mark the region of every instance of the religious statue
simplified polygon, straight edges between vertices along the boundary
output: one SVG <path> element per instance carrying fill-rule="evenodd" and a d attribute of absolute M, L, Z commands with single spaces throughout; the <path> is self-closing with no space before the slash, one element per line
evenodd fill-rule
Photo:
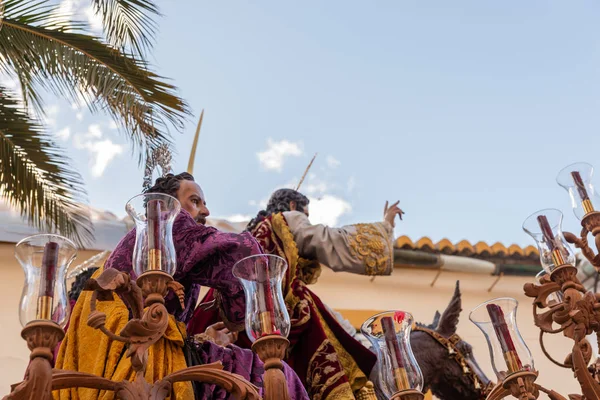
<path fill-rule="evenodd" d="M 152 383 L 171 373 L 191 365 L 222 361 L 225 369 L 238 374 L 260 387 L 264 370 L 262 363 L 252 351 L 232 345 L 223 348 L 243 326 L 245 301 L 241 285 L 231 272 L 235 262 L 247 256 L 262 253 L 260 245 L 249 233 L 235 234 L 220 232 L 214 228 L 203 225 L 205 217 L 209 214 L 203 192 L 190 174 L 184 173 L 177 175 L 169 174 L 156 180 L 155 185 L 147 189 L 145 193 L 161 193 L 170 195 L 178 199 L 183 207 L 173 223 L 173 238 L 176 254 L 177 267 L 173 277 L 180 286 L 179 296 L 170 292 L 165 304 L 170 314 L 169 325 L 163 337 L 150 348 L 145 378 Z M 131 359 L 125 356 L 123 343 L 112 340 L 102 333 L 87 326 L 92 292 L 84 291 L 76 302 L 65 339 L 61 345 L 56 364 L 57 368 L 86 372 L 114 380 L 130 379 L 132 373 Z M 217 289 L 221 295 L 217 304 L 223 324 L 210 327 L 195 338 L 187 336 L 185 326 L 192 316 L 198 297 L 201 284 Z M 105 269 L 114 268 L 128 273 L 135 279 L 132 262 L 136 235 L 134 229 L 121 240 L 103 267 L 94 273 L 95 278 Z M 182 383 L 173 384 L 171 399 L 221 399 L 230 398 L 224 390 L 214 385 Z M 129 320 L 129 311 L 120 298 L 115 295 L 111 301 L 100 301 L 96 307 L 107 315 L 106 327 L 113 332 L 119 332 Z M 60 391 L 55 399 L 112 399 L 115 394 L 80 388 Z M 299 378 L 289 366 L 283 365 L 291 399 L 309 399 Z"/>
<path fill-rule="evenodd" d="M 386 205 L 382 222 L 357 224 L 339 228 L 332 228 L 322 225 L 314 225 L 309 222 L 308 198 L 294 189 L 280 189 L 273 193 L 265 210 L 261 211 L 249 224 L 247 229 L 258 241 L 266 253 L 278 255 L 286 259 L 289 266 L 283 290 L 292 324 L 289 339 L 291 343 L 286 360 L 305 384 L 311 399 L 319 400 L 336 399 L 371 398 L 372 386 L 369 382 L 368 377 L 376 361 L 375 355 L 348 334 L 308 285 L 317 281 L 323 264 L 335 271 L 343 271 L 371 276 L 391 274 L 393 267 L 393 231 L 395 217 L 403 214 L 397 204 Z M 214 306 L 223 295 L 217 288 L 208 292 L 202 303 L 208 306 L 199 306 L 187 327 L 191 333 L 202 332 L 211 324 L 219 320 L 219 312 Z M 249 339 L 242 332 L 236 343 L 244 347 L 250 347 Z"/>

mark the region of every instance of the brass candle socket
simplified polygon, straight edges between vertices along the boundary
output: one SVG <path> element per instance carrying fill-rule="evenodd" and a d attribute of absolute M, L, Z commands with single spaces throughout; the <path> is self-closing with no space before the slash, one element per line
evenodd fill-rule
<path fill-rule="evenodd" d="M 397 392 L 392 396 L 390 400 L 423 400 L 425 395 L 421 392 L 417 390 L 411 389 L 406 389 L 408 390 L 404 390 Z"/>
<path fill-rule="evenodd" d="M 264 363 L 265 372 L 264 377 L 264 400 L 289 400 L 290 398 L 286 381 L 283 371 L 283 365 L 282 361 L 285 357 L 289 342 L 286 338 L 278 335 L 266 335 L 256 340 L 252 345 L 252 349 Z"/>
<path fill-rule="evenodd" d="M 180 285 L 174 283 L 171 276 L 160 271 L 150 271 L 141 275 L 137 283 L 131 280 L 129 274 L 113 269 L 108 269 L 97 278 L 89 281 L 86 285 L 86 290 L 93 290 L 88 321 L 88 325 L 103 332 L 114 340 L 125 342 L 128 348 L 127 356 L 131 358 L 133 368 L 136 373 L 133 381 L 126 380 L 119 382 L 81 372 L 52 369 L 51 364 L 54 348 L 64 336 L 64 331 L 55 323 L 48 321 L 35 321 L 27 325 L 21 333 L 31 351 L 31 361 L 24 381 L 12 386 L 11 392 L 3 400 L 52 400 L 52 390 L 75 388 L 89 388 L 114 392 L 117 400 L 163 400 L 170 396 L 172 385 L 177 382 L 196 381 L 220 386 L 240 400 L 261 400 L 257 388 L 241 376 L 222 370 L 223 366 L 220 362 L 190 367 L 175 372 L 152 384 L 145 381 L 144 374 L 146 367 L 148 348 L 162 337 L 168 323 L 169 316 L 164 304 L 164 297 L 170 289 L 175 291 L 181 300 L 183 295 Z M 96 300 L 112 300 L 113 293 L 118 294 L 132 311 L 133 317 L 118 335 L 105 328 L 106 315 L 96 310 Z M 287 339 L 282 338 L 285 342 L 284 353 L 287 346 Z M 147 308 L 144 312 L 144 301 Z"/>

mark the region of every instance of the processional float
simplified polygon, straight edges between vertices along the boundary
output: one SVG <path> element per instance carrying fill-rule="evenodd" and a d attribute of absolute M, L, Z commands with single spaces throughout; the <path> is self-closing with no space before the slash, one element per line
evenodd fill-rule
<path fill-rule="evenodd" d="M 127 203 L 127 212 L 136 222 L 136 243 L 133 255 L 133 265 L 137 279 L 133 280 L 129 274 L 113 269 L 108 269 L 95 279 L 89 281 L 84 289 L 93 291 L 87 324 L 113 339 L 125 343 L 135 374 L 134 380 L 114 381 L 89 373 L 52 369 L 53 351 L 65 335 L 64 329 L 70 314 L 66 288 L 66 277 L 69 267 L 76 256 L 76 245 L 69 240 L 58 235 L 44 234 L 28 237 L 17 244 L 15 254 L 25 272 L 26 278 L 19 310 L 20 320 L 23 326 L 22 335 L 30 350 L 30 362 L 24 381 L 14 385 L 6 400 L 51 400 L 53 390 L 72 388 L 90 388 L 115 392 L 116 399 L 129 400 L 163 400 L 171 394 L 172 385 L 178 382 L 195 381 L 219 385 L 240 399 L 260 400 L 258 388 L 240 376 L 223 370 L 220 362 L 190 367 L 175 372 L 150 385 L 144 378 L 149 348 L 161 338 L 167 329 L 169 314 L 165 306 L 165 297 L 171 290 L 183 301 L 182 286 L 173 280 L 176 264 L 172 233 L 173 222 L 181 207 L 176 198 L 163 194 L 146 194 L 135 197 Z M 252 349 L 264 363 L 264 400 L 289 400 L 289 394 L 282 368 L 282 359 L 289 344 L 286 338 L 291 326 L 281 291 L 281 282 L 287 266 L 284 260 L 276 256 L 260 255 L 240 260 L 234 267 L 234 274 L 242 281 L 246 296 L 246 327 L 253 344 Z M 112 332 L 105 326 L 106 315 L 95 308 L 98 301 L 113 299 L 113 294 L 118 294 L 134 315 L 120 332 Z"/>

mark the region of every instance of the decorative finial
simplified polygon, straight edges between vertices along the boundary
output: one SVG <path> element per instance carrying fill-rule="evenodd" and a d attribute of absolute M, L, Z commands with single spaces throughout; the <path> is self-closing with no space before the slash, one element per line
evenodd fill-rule
<path fill-rule="evenodd" d="M 172 171 L 171 165 L 172 157 L 171 149 L 168 144 L 164 143 L 155 148 L 146 158 L 146 162 L 143 187 L 145 191 L 152 186 L 153 180 L 152 176 L 154 171 L 157 166 L 161 168 L 161 176 L 164 176 Z"/>

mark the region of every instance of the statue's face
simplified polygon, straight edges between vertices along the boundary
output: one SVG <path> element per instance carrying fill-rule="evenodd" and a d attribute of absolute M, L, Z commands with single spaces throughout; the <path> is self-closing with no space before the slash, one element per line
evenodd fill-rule
<path fill-rule="evenodd" d="M 199 185 L 195 182 L 187 180 L 182 180 L 179 189 L 177 192 L 177 197 L 181 204 L 182 208 L 189 212 L 196 221 L 201 224 L 206 224 L 206 219 L 210 214 L 210 213 L 206 205 L 205 195 Z"/>

